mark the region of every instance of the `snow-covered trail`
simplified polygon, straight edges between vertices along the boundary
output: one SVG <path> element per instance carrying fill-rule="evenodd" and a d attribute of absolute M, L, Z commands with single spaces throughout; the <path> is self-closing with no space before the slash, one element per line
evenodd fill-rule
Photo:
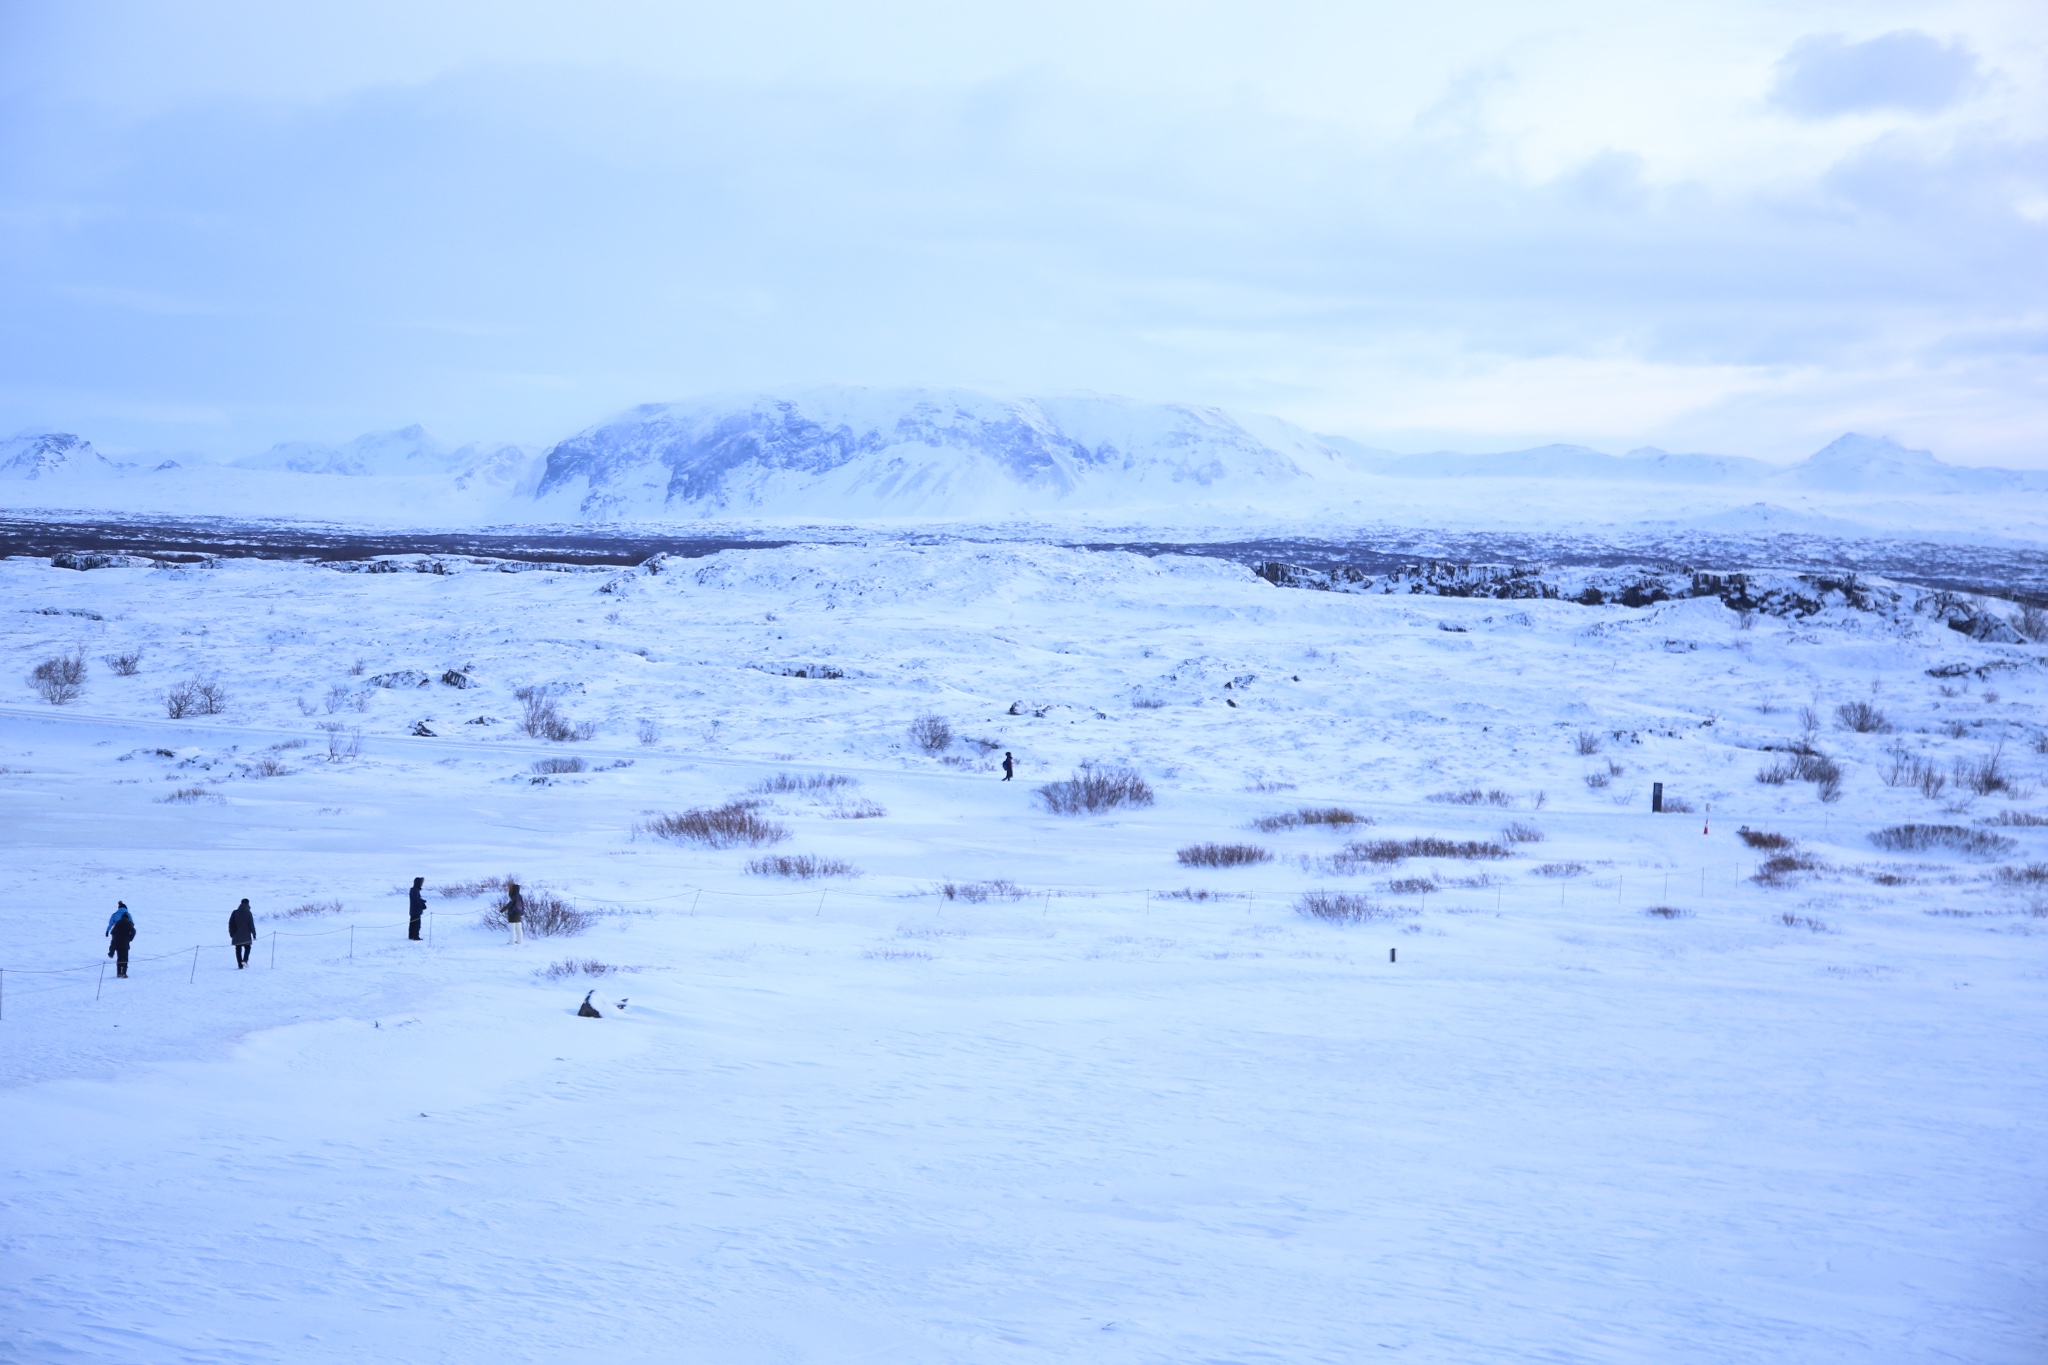
<path fill-rule="evenodd" d="M 289 565 L 76 574 L 6 561 L 2 620 L 0 999 L 0 1359 L 137 1361 L 838 1360 L 2038 1361 L 2048 1346 L 2048 1197 L 2036 1137 L 2048 1116 L 2048 944 L 2029 867 L 2048 860 L 2048 826 L 1984 823 L 2038 807 L 2039 666 L 1941 629 L 1838 617 L 1746 629 L 1712 602 L 1649 611 L 1286 593 L 1224 567 L 1052 550 L 801 548 L 709 560 L 688 578 L 546 574 L 346 575 Z M 685 848 L 633 833 L 644 813 L 721 803 L 774 776 L 832 772 L 846 788 L 758 795 L 791 836 L 767 851 L 846 859 L 862 876 L 795 884 L 745 871 L 758 850 Z M 478 901 L 433 890 L 433 945 L 403 941 L 401 886 L 517 872 L 600 914 L 586 934 L 512 948 L 477 923 Z M 1752 779 L 1801 706 L 1876 695 L 1898 733 L 1821 735 L 1846 772 L 1841 802 Z M 1508 821 L 1542 834 L 1505 858 L 1338 869 L 1343 831 L 1251 828 L 1256 818 L 1340 802 L 1376 822 L 1357 837 L 1494 840 Z M 1983 756 L 1999 745 L 2024 789 L 1954 808 L 1878 779 L 1887 742 L 1940 759 Z M 1160 791 L 1153 808 L 1068 820 L 1035 808 L 1030 786 L 1089 758 L 1136 763 Z M 31 701 L 27 665 L 68 643 L 144 651 L 141 676 L 94 675 L 70 706 Z M 93 962 L 115 896 L 136 907 L 139 957 L 203 943 L 116 982 L 17 974 Z M 1877 852 L 1869 831 L 1906 820 L 1950 822 L 2011 841 L 1996 858 Z M 550 681 L 598 734 L 580 745 L 510 737 L 514 685 Z M 241 895 L 265 914 L 333 898 L 337 913 L 266 919 L 252 972 L 232 970 L 223 925 Z M 170 722 L 156 695 L 208 668 L 234 683 L 227 714 Z M 1789 835 L 1820 864 L 1761 886 L 1741 821 Z M 1370 894 L 1391 912 L 1370 924 L 1326 925 L 1294 909 L 1307 887 Z M 1179 866 L 1174 851 L 1202 839 L 1258 843 L 1273 861 L 1220 871 Z M 917 753 L 902 726 L 924 711 L 999 745 Z M 1924 673 L 1959 654 L 2010 660 L 1966 689 Z M 465 666 L 477 686 L 371 686 L 379 675 Z M 1648 779 L 1716 814 L 1647 814 Z M 363 729 L 359 756 L 327 762 L 322 723 Z M 534 781 L 533 759 L 573 754 L 587 769 Z M 537 969 L 567 959 L 618 969 L 551 980 Z M 997 781 L 1001 747 L 1027 759 L 1027 781 Z M 774 670 L 823 662 L 846 676 L 791 679 Z M 1505 805 L 1442 800 L 1465 787 L 1498 790 Z M 934 889 L 1009 880 L 979 902 Z M 591 986 L 607 1017 L 574 1017 Z"/>

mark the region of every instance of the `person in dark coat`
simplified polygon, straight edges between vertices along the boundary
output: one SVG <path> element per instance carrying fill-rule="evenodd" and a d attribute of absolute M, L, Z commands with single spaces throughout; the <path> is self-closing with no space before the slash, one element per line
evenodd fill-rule
<path fill-rule="evenodd" d="M 507 894 L 503 912 L 511 932 L 511 944 L 523 944 L 523 926 L 524 908 L 522 896 L 517 882 L 507 882 L 506 887 Z"/>
<path fill-rule="evenodd" d="M 1004 775 L 1003 781 L 1009 781 L 1013 779 L 1015 761 L 1011 752 L 1005 750 L 1005 757 L 1002 764 Z"/>
<path fill-rule="evenodd" d="M 229 917 L 228 930 L 235 951 L 236 963 L 238 970 L 246 967 L 257 934 L 254 917 L 247 898 L 243 898 Z"/>
<path fill-rule="evenodd" d="M 426 909 L 426 904 L 422 889 L 424 882 L 424 877 L 416 877 L 409 892 L 408 923 L 408 939 L 415 941 L 421 940 L 421 922 Z"/>
<path fill-rule="evenodd" d="M 117 902 L 117 909 L 110 918 L 105 932 L 110 941 L 108 956 L 116 959 L 117 978 L 126 978 L 130 947 L 137 933 L 135 922 L 124 902 Z"/>

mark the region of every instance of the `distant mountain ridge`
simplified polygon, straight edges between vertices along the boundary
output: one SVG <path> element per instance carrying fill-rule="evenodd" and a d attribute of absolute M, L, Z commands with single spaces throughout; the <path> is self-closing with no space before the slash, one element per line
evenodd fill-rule
<path fill-rule="evenodd" d="M 1627 507 L 1631 486 L 1702 490 L 1679 507 L 1685 516 L 1789 526 L 1824 515 L 1809 498 L 1833 493 L 1891 498 L 1890 518 L 1914 522 L 1913 499 L 1930 495 L 2034 495 L 2048 491 L 2048 473 L 1954 466 L 1888 439 L 1847 433 L 1797 465 L 1645 447 L 1619 456 L 1568 443 L 1500 453 L 1400 455 L 1264 417 L 1207 407 L 1090 396 L 1015 398 L 957 389 L 823 387 L 640 405 L 546 448 L 447 444 L 418 424 L 333 445 L 290 441 L 226 465 L 157 456 L 110 459 L 77 434 L 36 430 L 0 442 L 0 486 L 20 489 L 7 503 L 52 506 L 260 510 L 260 514 L 519 521 L 738 519 L 1004 521 L 1078 512 L 1131 520 L 1183 515 L 1215 521 L 1334 514 L 1368 520 L 1384 505 L 1441 505 L 1431 487 L 1472 482 L 1471 508 L 1514 508 L 1520 495 L 1491 491 L 1493 481 L 1511 480 L 1575 507 L 1574 487 L 1609 487 L 1608 501 Z M 1731 506 L 1698 507 L 1708 491 Z"/>
<path fill-rule="evenodd" d="M 367 433 L 339 447 L 310 442 L 279 443 L 263 453 L 231 462 L 234 468 L 356 477 L 374 476 L 409 477 L 456 475 L 484 466 L 525 458 L 528 453 L 513 445 L 488 450 L 476 442 L 452 448 L 417 423 L 394 431 Z"/>
<path fill-rule="evenodd" d="M 1789 487 L 1860 493 L 2048 491 L 2048 474 L 1945 464 L 1927 451 L 1906 448 L 1889 439 L 1847 433 L 1798 464 L 1782 466 L 1751 458 L 1700 454 L 1676 454 L 1648 446 L 1616 456 L 1578 445 L 1556 444 L 1496 454 L 1468 454 L 1446 451 L 1410 456 L 1385 456 L 1365 461 L 1375 472 L 1396 477 L 1445 479 L 1479 477 L 1594 479 L 1610 482 L 1721 486 Z"/>

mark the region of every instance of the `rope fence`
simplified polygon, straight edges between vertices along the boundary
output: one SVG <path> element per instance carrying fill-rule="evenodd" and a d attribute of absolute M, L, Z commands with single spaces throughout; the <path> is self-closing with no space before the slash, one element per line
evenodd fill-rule
<path fill-rule="evenodd" d="M 579 893 L 577 900 L 602 906 L 643 906 L 689 900 L 687 916 L 694 916 L 705 899 L 744 902 L 816 900 L 813 917 L 821 917 L 828 902 L 847 900 L 907 908 L 926 902 L 935 913 L 955 905 L 965 908 L 1034 908 L 1049 917 L 1055 899 L 1077 906 L 1118 897 L 1143 897 L 1143 910 L 1149 916 L 1161 902 L 1294 908 L 1309 890 L 1331 891 L 1330 884 L 1284 892 L 1236 892 L 1212 889 L 1190 897 L 1186 889 L 1126 888 L 1106 891 L 1083 887 L 997 888 L 986 882 L 956 882 L 964 894 L 946 895 L 940 884 L 924 881 L 896 893 L 868 892 L 841 886 L 755 892 L 692 886 L 657 897 L 626 899 Z M 1626 907 L 1632 885 L 1662 905 L 1670 905 L 1673 885 L 1680 889 L 1680 899 L 1704 903 L 1711 885 L 1739 891 L 1749 880 L 1738 863 L 1728 885 L 1712 866 L 1615 874 L 1612 907 Z M 1421 891 L 1359 889 L 1400 905 L 1412 898 L 1417 913 L 1426 913 L 1431 901 L 1471 901 L 1483 909 L 1489 892 L 1496 915 L 1512 908 L 1548 905 L 1548 886 L 1496 881 L 1468 886 L 1441 883 Z M 76 966 L 36 968 L 0 966 L 0 1021 L 4 1021 L 7 1003 L 74 988 L 68 981 L 24 988 L 8 978 L 60 978 L 95 972 L 95 1001 L 103 995 L 107 968 L 115 959 L 108 957 Z M 353 961 L 357 930 L 380 931 L 407 927 L 409 920 L 353 921 L 324 930 L 272 929 L 252 944 L 252 954 L 268 938 L 267 970 L 277 970 L 277 940 L 349 937 L 345 960 Z M 1606 877 L 1559 876 L 1557 909 L 1569 909 L 1574 903 L 1597 909 L 1609 905 Z M 188 985 L 195 981 L 202 952 L 235 946 L 216 941 L 128 959 L 131 968 L 189 958 Z M 430 909 L 422 921 L 426 946 L 433 947 L 436 912 Z"/>

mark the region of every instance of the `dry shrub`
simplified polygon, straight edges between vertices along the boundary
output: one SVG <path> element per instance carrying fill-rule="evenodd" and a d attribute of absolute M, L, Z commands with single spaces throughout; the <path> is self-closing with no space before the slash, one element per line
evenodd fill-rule
<path fill-rule="evenodd" d="M 1582 730 L 1578 732 L 1575 738 L 1576 753 L 1581 756 L 1591 756 L 1599 753 L 1602 747 L 1602 739 L 1597 733 Z"/>
<path fill-rule="evenodd" d="M 548 687 L 521 687 L 515 690 L 515 697 L 522 703 L 522 714 L 519 724 L 520 731 L 530 737 L 553 742 L 579 741 L 589 739 L 595 732 L 594 724 L 573 722 L 561 713 L 553 689 Z"/>
<path fill-rule="evenodd" d="M 85 664 L 82 651 L 67 655 L 53 656 L 37 664 L 31 672 L 29 680 L 32 687 L 45 701 L 53 705 L 61 705 L 77 699 L 83 692 L 85 676 Z"/>
<path fill-rule="evenodd" d="M 1947 786 L 1948 778 L 1930 762 L 1900 747 L 1889 749 L 1891 761 L 1880 772 L 1880 777 L 1887 787 L 1916 786 L 1928 800 L 1938 800 Z"/>
<path fill-rule="evenodd" d="M 636 731 L 636 738 L 643 747 L 651 747 L 658 743 L 662 733 L 659 724 L 651 718 L 643 718 L 639 721 Z"/>
<path fill-rule="evenodd" d="M 1666 919 L 1674 919 L 1687 916 L 1689 912 L 1679 908 L 1668 906 L 1654 906 L 1646 909 L 1645 913 L 1650 916 Z"/>
<path fill-rule="evenodd" d="M 1154 899 L 1181 900 L 1196 902 L 1245 899 L 1244 893 L 1229 893 L 1204 889 L 1185 888 L 1156 893 Z"/>
<path fill-rule="evenodd" d="M 1823 921 L 1816 918 L 1800 916 L 1788 911 L 1782 913 L 1777 917 L 1779 923 L 1788 928 L 1803 928 L 1815 933 L 1829 932 L 1829 926 Z"/>
<path fill-rule="evenodd" d="M 242 765 L 240 771 L 245 777 L 261 779 L 278 777 L 289 774 L 291 770 L 274 754 L 262 754 Z"/>
<path fill-rule="evenodd" d="M 1532 870 L 1537 875 L 1551 877 L 1573 877 L 1585 875 L 1589 869 L 1584 863 L 1573 861 L 1543 863 Z"/>
<path fill-rule="evenodd" d="M 1386 907 L 1364 895 L 1320 889 L 1315 889 L 1303 893 L 1297 903 L 1298 912 L 1319 920 L 1335 923 L 1357 923 L 1392 917 L 1406 912 L 1402 909 Z"/>
<path fill-rule="evenodd" d="M 1164 706 L 1164 702 L 1156 698 L 1146 697 L 1140 697 L 1133 700 L 1132 705 L 1134 709 L 1147 710 L 1153 710 L 1160 709 Z"/>
<path fill-rule="evenodd" d="M 827 808 L 824 812 L 825 818 L 840 819 L 863 819 L 880 818 L 887 815 L 887 810 L 879 803 L 870 799 L 860 799 L 852 801 L 844 801 Z"/>
<path fill-rule="evenodd" d="M 211 680 L 194 678 L 178 684 L 166 692 L 164 698 L 168 719 L 182 719 L 189 715 L 215 715 L 224 712 L 229 699 L 228 694 L 219 684 Z"/>
<path fill-rule="evenodd" d="M 859 785 L 855 779 L 841 774 L 811 774 L 805 775 L 778 773 L 755 784 L 750 790 L 758 794 L 779 794 L 812 793 L 853 787 Z"/>
<path fill-rule="evenodd" d="M 2041 827 L 2048 826 L 2048 817 L 2037 813 L 2007 810 L 1987 818 L 1982 822 L 1990 825 L 2014 827 Z"/>
<path fill-rule="evenodd" d="M 1795 841 L 1789 837 L 1778 833 L 1755 830 L 1743 825 L 1736 834 L 1749 849 L 1772 851 L 1791 849 Z"/>
<path fill-rule="evenodd" d="M 1336 807 L 1302 808 L 1294 812 L 1265 817 L 1253 821 L 1253 828 L 1266 833 L 1273 833 L 1295 828 L 1318 826 L 1333 828 L 1347 828 L 1372 824 L 1373 820 L 1346 808 Z"/>
<path fill-rule="evenodd" d="M 435 896 L 445 899 L 469 899 L 493 892 L 502 891 L 508 882 L 517 882 L 517 877 L 498 877 L 494 876 L 465 882 L 447 883 L 432 889 Z"/>
<path fill-rule="evenodd" d="M 1124 807 L 1150 807 L 1154 802 L 1154 792 L 1139 774 L 1129 768 L 1079 769 L 1069 779 L 1043 784 L 1035 793 L 1050 813 L 1060 814 L 1098 813 Z"/>
<path fill-rule="evenodd" d="M 1020 900 L 1031 893 L 1007 879 L 992 879 L 986 881 L 966 883 L 944 882 L 937 889 L 937 893 L 948 900 L 955 900 L 978 904 L 994 899 Z"/>
<path fill-rule="evenodd" d="M 1425 836 L 1403 840 L 1381 840 L 1351 843 L 1337 856 L 1341 860 L 1387 865 L 1409 858 L 1443 858 L 1468 860 L 1501 859 L 1511 856 L 1510 850 L 1502 844 L 1485 841 L 1456 841 L 1433 836 Z"/>
<path fill-rule="evenodd" d="M 141 651 L 127 651 L 105 656 L 104 661 L 117 676 L 133 676 L 138 673 L 141 656 Z"/>
<path fill-rule="evenodd" d="M 949 747 L 953 741 L 953 733 L 948 722 L 937 715 L 925 715 L 914 719 L 906 729 L 913 744 L 926 753 L 936 754 Z"/>
<path fill-rule="evenodd" d="M 531 771 L 540 775 L 553 775 L 579 773 L 586 771 L 587 765 L 581 757 L 552 757 L 536 760 L 531 766 Z"/>
<path fill-rule="evenodd" d="M 1997 870 L 1997 879 L 2003 884 L 2010 886 L 2038 886 L 2048 882 L 2048 863 L 2035 862 L 2019 867 L 2002 867 Z"/>
<path fill-rule="evenodd" d="M 1501 832 L 1501 842 L 1508 845 L 1543 842 L 1545 836 L 1541 830 L 1525 822 L 1515 822 L 1505 826 Z"/>
<path fill-rule="evenodd" d="M 1177 860 L 1182 865 L 1218 868 L 1250 865 L 1270 861 L 1272 854 L 1262 847 L 1248 844 L 1223 844 L 1211 842 L 1184 847 L 1177 851 Z"/>
<path fill-rule="evenodd" d="M 1842 726 L 1857 733 L 1890 733 L 1893 728 L 1885 714 L 1870 702 L 1858 700 L 1841 704 L 1836 709 L 1836 716 Z"/>
<path fill-rule="evenodd" d="M 2002 763 L 2002 745 L 1990 755 L 1980 760 L 1957 759 L 1952 768 L 1955 784 L 1978 795 L 1989 795 L 2002 792 L 2018 794 L 2015 784 Z"/>
<path fill-rule="evenodd" d="M 339 722 L 322 722 L 319 727 L 327 736 L 328 751 L 327 756 L 330 762 L 346 761 L 359 756 L 361 751 L 361 728 L 352 729 Z"/>
<path fill-rule="evenodd" d="M 224 802 L 225 798 L 216 793 L 196 785 L 176 790 L 159 799 L 159 803 L 176 804 L 207 802 Z"/>
<path fill-rule="evenodd" d="M 1424 877 L 1409 877 L 1390 880 L 1386 885 L 1386 889 L 1390 894 L 1427 895 L 1437 891 L 1437 884 L 1431 879 Z"/>
<path fill-rule="evenodd" d="M 1757 773 L 1757 782 L 1772 785 L 1782 785 L 1793 780 L 1807 781 L 1814 784 L 1822 802 L 1831 802 L 1839 799 L 1841 792 L 1842 770 L 1830 757 L 1801 744 Z"/>
<path fill-rule="evenodd" d="M 1881 849 L 1896 852 L 1915 852 L 1944 850 L 1967 856 L 2003 856 L 2018 847 L 2012 839 L 1985 831 L 1950 825 L 1903 824 L 1876 831 L 1869 836 L 1872 843 Z"/>
<path fill-rule="evenodd" d="M 287 909 L 262 915 L 257 918 L 267 921 L 299 919 L 342 914 L 345 907 L 339 899 L 321 901 L 309 901 Z"/>
<path fill-rule="evenodd" d="M 1818 871 L 1822 866 L 1820 860 L 1810 855 L 1793 852 L 1775 854 L 1763 862 L 1751 880 L 1766 886 L 1782 886 L 1799 873 Z"/>
<path fill-rule="evenodd" d="M 858 876 L 858 870 L 845 861 L 808 855 L 770 855 L 748 861 L 747 871 L 755 875 L 774 876 L 807 880 L 823 877 Z"/>
<path fill-rule="evenodd" d="M 537 974 L 550 981 L 581 975 L 596 977 L 616 973 L 619 968 L 594 959 L 577 960 L 566 959 L 540 969 Z"/>
<path fill-rule="evenodd" d="M 550 890 L 521 885 L 526 935 L 537 937 L 571 936 L 587 929 L 594 917 L 578 909 Z M 499 903 L 483 910 L 478 922 L 487 929 L 503 931 L 508 927 L 503 904 Z"/>
<path fill-rule="evenodd" d="M 1511 807 L 1515 799 L 1509 794 L 1499 789 L 1485 790 L 1474 788 L 1460 791 L 1433 794 L 1424 798 L 1429 802 L 1470 806 L 1484 804 L 1502 807 Z"/>
<path fill-rule="evenodd" d="M 677 842 L 692 842 L 719 849 L 775 843 L 789 836 L 786 827 L 759 816 L 756 801 L 735 801 L 716 808 L 701 808 L 656 817 L 646 822 L 644 828 L 654 835 Z"/>

